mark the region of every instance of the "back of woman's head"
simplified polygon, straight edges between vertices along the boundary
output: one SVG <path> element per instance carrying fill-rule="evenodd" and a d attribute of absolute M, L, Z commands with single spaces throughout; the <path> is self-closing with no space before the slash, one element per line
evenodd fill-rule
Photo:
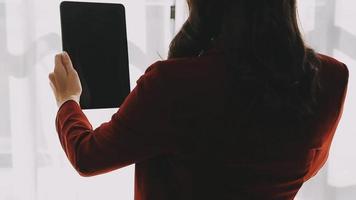
<path fill-rule="evenodd" d="M 299 113 L 301 117 L 313 113 L 317 92 L 319 87 L 317 74 L 318 64 L 314 51 L 308 48 L 304 42 L 298 26 L 296 0 L 187 0 L 190 11 L 189 17 L 170 45 L 169 58 L 190 57 L 198 56 L 202 52 L 214 46 L 218 43 L 226 57 L 230 77 L 229 81 L 231 87 L 240 87 L 237 85 L 247 85 L 258 82 L 263 86 L 261 94 L 265 94 L 268 103 L 280 102 L 281 98 L 286 100 L 282 102 Z"/>

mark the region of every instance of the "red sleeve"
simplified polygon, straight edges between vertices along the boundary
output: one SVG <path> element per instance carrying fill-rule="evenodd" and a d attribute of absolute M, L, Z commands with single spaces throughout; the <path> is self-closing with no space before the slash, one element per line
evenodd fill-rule
<path fill-rule="evenodd" d="M 174 142 L 175 140 L 170 131 L 169 118 L 169 99 L 161 77 L 156 63 L 150 67 L 142 77 L 137 81 L 137 85 L 125 100 L 116 114 L 114 114 L 109 122 L 104 123 L 99 127 L 94 130 L 78 104 L 74 101 L 68 101 L 62 105 L 57 114 L 56 123 L 57 130 L 61 144 L 69 160 L 75 169 L 83 176 L 92 176 L 108 172 L 135 163 L 145 160 L 157 155 L 172 152 L 175 147 Z"/>

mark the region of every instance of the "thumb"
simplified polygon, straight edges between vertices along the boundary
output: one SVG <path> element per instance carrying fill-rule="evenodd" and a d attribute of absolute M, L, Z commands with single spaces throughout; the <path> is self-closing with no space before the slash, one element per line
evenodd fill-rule
<path fill-rule="evenodd" d="M 55 77 L 54 73 L 50 73 L 49 75 L 50 85 L 54 93 L 58 92 L 57 91 L 57 89 Z"/>

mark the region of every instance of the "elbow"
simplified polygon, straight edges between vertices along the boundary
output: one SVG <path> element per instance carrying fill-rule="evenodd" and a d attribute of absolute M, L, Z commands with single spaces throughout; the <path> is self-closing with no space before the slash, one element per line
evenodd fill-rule
<path fill-rule="evenodd" d="M 81 163 L 76 163 L 74 167 L 77 173 L 82 177 L 92 177 L 97 175 L 99 173 L 97 173 L 93 170 L 89 170 L 91 169 Z"/>
<path fill-rule="evenodd" d="M 130 165 L 128 164 L 122 164 L 118 165 L 112 164 L 108 164 L 106 167 L 102 165 L 98 165 L 98 163 L 96 162 L 92 162 L 88 161 L 86 162 L 77 162 L 74 164 L 73 162 L 73 165 L 78 174 L 82 177 L 91 177 L 107 173 L 114 170 L 124 167 Z"/>
<path fill-rule="evenodd" d="M 76 171 L 81 177 L 91 177 L 96 175 L 99 173 L 97 173 L 95 165 L 93 165 L 93 162 L 90 162 L 90 159 L 86 159 L 86 158 L 82 156 L 78 156 L 78 153 L 77 156 L 76 156 L 71 159 L 71 163 L 73 167 Z"/>
<path fill-rule="evenodd" d="M 88 144 L 88 139 L 90 139 L 90 137 L 86 137 L 89 135 L 81 135 L 81 137 L 78 137 L 70 143 L 72 145 L 66 145 L 71 148 L 67 148 L 67 156 L 69 160 L 73 167 L 76 171 L 81 177 L 91 177 L 97 175 L 96 171 L 97 167 L 95 163 L 95 160 L 91 154 L 93 154 L 89 151 L 90 147 L 89 148 L 87 144 Z"/>
<path fill-rule="evenodd" d="M 78 169 L 76 170 L 78 174 L 82 177 L 92 177 L 96 175 L 96 174 L 88 172 L 83 170 Z"/>
<path fill-rule="evenodd" d="M 94 174 L 91 169 L 90 171 L 89 168 L 82 163 L 80 162 L 76 162 L 72 164 L 74 165 L 73 166 L 77 173 L 82 177 L 90 177 L 95 176 L 95 172 Z"/>

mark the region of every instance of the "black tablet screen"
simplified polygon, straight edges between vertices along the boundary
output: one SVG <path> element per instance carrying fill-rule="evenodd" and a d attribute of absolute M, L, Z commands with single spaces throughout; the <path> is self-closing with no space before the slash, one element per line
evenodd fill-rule
<path fill-rule="evenodd" d="M 120 106 L 125 98 L 130 93 L 129 72 L 125 12 L 123 5 L 119 4 L 95 3 L 73 2 L 62 2 L 60 6 L 63 50 L 68 52 L 77 71 L 81 80 L 83 90 L 80 102 L 82 109 L 111 108 L 115 108 Z"/>

